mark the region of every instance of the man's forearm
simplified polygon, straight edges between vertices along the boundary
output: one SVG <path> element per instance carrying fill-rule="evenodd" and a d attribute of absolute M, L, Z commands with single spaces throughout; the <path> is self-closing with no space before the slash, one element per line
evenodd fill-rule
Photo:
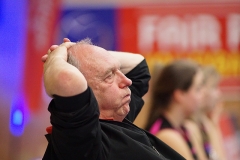
<path fill-rule="evenodd" d="M 120 61 L 121 65 L 121 71 L 125 74 L 126 74 L 138 65 L 144 58 L 142 55 L 138 54 L 131 53 L 127 52 L 109 51 L 109 53 L 115 57 Z"/>
<path fill-rule="evenodd" d="M 68 67 L 64 66 L 66 65 L 60 64 L 58 68 L 53 67 L 45 72 L 44 79 L 45 86 L 47 94 L 52 97 L 55 94 L 61 96 L 72 96 L 81 93 L 86 90 L 87 86 L 87 83 L 85 79 L 78 69 L 73 67 L 73 66 Z"/>
<path fill-rule="evenodd" d="M 82 74 L 77 68 L 66 62 L 66 59 L 65 59 L 57 54 L 53 53 L 51 53 L 48 57 L 47 61 L 44 64 L 44 83 L 46 91 L 49 96 L 53 97 L 54 94 L 61 96 L 72 96 L 81 93 L 86 90 L 87 86 L 87 83 L 85 78 Z"/>

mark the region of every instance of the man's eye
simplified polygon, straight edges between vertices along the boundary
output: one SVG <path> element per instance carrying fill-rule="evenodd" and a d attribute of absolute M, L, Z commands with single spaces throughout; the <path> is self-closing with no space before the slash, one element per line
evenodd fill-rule
<path fill-rule="evenodd" d="M 112 82 L 115 74 L 113 73 L 109 74 L 106 78 L 105 81 L 109 83 Z"/>
<path fill-rule="evenodd" d="M 111 75 L 109 75 L 105 78 L 108 79 L 109 79 L 113 76 Z"/>
<path fill-rule="evenodd" d="M 108 78 L 106 79 L 109 79 L 113 77 L 115 75 L 112 73 L 106 77 Z"/>

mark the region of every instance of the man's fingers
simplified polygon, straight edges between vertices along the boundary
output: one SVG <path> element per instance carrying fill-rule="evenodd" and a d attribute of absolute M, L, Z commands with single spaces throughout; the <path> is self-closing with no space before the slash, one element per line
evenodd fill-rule
<path fill-rule="evenodd" d="M 74 45 L 76 43 L 71 42 L 68 38 L 64 38 L 63 40 L 64 42 L 60 45 L 52 45 L 49 49 L 47 53 L 47 55 L 46 53 L 43 57 L 42 55 L 41 61 L 45 63 L 48 57 L 48 55 L 56 49 L 59 48 L 60 50 L 61 47 L 65 47 L 65 49 L 67 49 Z"/>
<path fill-rule="evenodd" d="M 76 43 L 71 42 L 68 38 L 64 38 L 63 41 L 64 41 L 60 46 L 66 46 L 64 47 L 68 48 L 75 44 Z M 55 50 L 58 46 L 59 47 L 59 45 L 52 45 L 49 49 L 47 53 L 48 54 Z"/>
<path fill-rule="evenodd" d="M 49 49 L 47 53 L 48 55 L 50 53 L 58 47 L 58 45 L 52 45 Z"/>
<path fill-rule="evenodd" d="M 64 38 L 63 41 L 64 42 L 71 42 L 68 38 Z"/>
<path fill-rule="evenodd" d="M 58 45 L 52 45 L 50 48 L 51 52 L 52 51 L 58 47 Z"/>
<path fill-rule="evenodd" d="M 63 46 L 67 48 L 67 49 L 76 44 L 77 43 L 71 42 L 65 42 L 63 43 L 59 46 Z"/>
<path fill-rule="evenodd" d="M 42 62 L 46 62 L 48 55 L 46 53 L 43 57 L 42 55 L 41 61 L 42 59 Z"/>

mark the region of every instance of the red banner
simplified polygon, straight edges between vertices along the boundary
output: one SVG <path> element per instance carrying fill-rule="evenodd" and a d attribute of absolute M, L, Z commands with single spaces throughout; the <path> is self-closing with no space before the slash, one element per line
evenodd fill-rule
<path fill-rule="evenodd" d="M 55 26 L 59 15 L 59 11 L 60 5 L 61 0 L 29 0 L 29 14 L 27 32 L 27 40 L 25 66 L 25 73 L 23 85 L 23 92 L 26 97 L 27 102 L 29 107 L 31 111 L 36 112 L 39 108 L 39 104 L 41 99 L 42 75 L 42 71 L 43 65 L 41 61 L 41 57 L 45 54 L 53 42 L 54 32 Z"/>
<path fill-rule="evenodd" d="M 238 90 L 240 93 L 240 3 L 222 3 L 213 4 L 209 3 L 203 4 L 172 4 L 170 5 L 164 4 L 156 6 L 147 6 L 136 8 L 128 8 L 119 10 L 118 17 L 119 21 L 118 25 L 119 49 L 126 51 L 137 52 L 143 54 L 151 67 L 156 62 L 166 63 L 178 58 L 189 58 L 195 60 L 201 64 L 209 64 L 214 65 L 224 78 L 221 84 L 222 88 L 231 87 L 231 89 Z"/>

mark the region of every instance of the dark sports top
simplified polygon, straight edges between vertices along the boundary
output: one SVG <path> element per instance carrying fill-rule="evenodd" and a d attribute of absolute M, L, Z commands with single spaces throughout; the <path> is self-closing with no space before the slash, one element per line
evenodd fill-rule
<path fill-rule="evenodd" d="M 205 128 L 203 124 L 200 122 L 199 125 L 199 129 L 200 127 L 201 134 L 203 141 L 203 146 L 205 153 L 206 154 L 209 159 L 210 157 L 210 153 L 212 149 L 211 144 L 210 146 L 210 141 Z"/>
<path fill-rule="evenodd" d="M 183 127 L 182 125 L 181 130 L 175 129 L 170 123 L 164 116 L 160 116 L 153 124 L 150 128 L 149 132 L 155 135 L 161 130 L 166 129 L 172 129 L 176 131 L 181 134 L 184 139 L 186 142 L 191 151 L 192 155 L 195 160 L 197 160 L 197 157 L 196 152 L 190 140 L 189 135 L 185 127 Z"/>

